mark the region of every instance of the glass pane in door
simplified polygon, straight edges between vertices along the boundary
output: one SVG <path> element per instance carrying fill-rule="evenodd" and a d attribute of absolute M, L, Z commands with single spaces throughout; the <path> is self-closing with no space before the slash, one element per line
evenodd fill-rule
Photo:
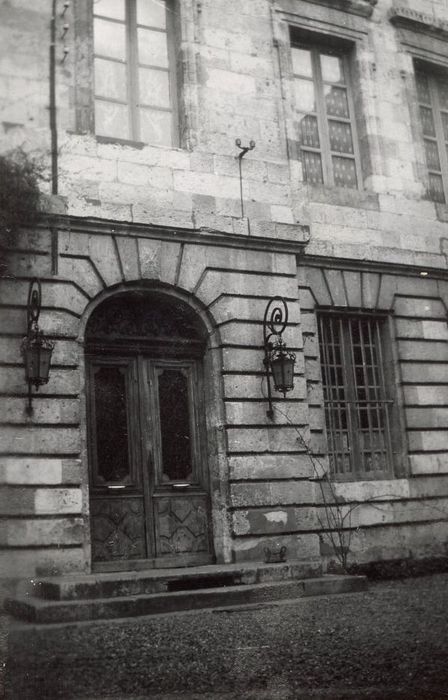
<path fill-rule="evenodd" d="M 105 482 L 120 482 L 129 477 L 130 471 L 126 387 L 125 368 L 116 366 L 101 366 L 94 372 L 95 417 L 96 439 L 96 457 L 98 477 Z"/>
<path fill-rule="evenodd" d="M 190 481 L 192 474 L 192 458 L 190 422 L 188 376 L 184 369 L 163 368 L 158 376 L 158 393 L 160 417 L 160 428 L 162 448 L 162 481 Z"/>

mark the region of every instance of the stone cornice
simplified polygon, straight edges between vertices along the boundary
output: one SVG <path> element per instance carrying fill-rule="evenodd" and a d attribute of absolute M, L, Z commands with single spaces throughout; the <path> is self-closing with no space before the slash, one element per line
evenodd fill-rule
<path fill-rule="evenodd" d="M 169 227 L 138 223 L 131 223 L 91 218 L 82 218 L 66 215 L 50 215 L 46 216 L 40 225 L 81 234 L 87 234 L 141 237 L 162 240 L 169 240 L 196 245 L 200 245 L 293 254 L 302 254 L 309 241 L 310 235 L 309 227 L 301 224 L 287 224 L 273 223 L 272 227 L 278 237 L 270 236 L 247 235 L 226 233 L 204 227 L 195 229 Z"/>
<path fill-rule="evenodd" d="M 433 15 L 429 15 L 410 9 L 406 7 L 397 5 L 390 10 L 389 17 L 392 24 L 400 28 L 409 29 L 421 33 L 425 33 L 441 39 L 448 40 L 448 22 L 438 19 Z"/>
<path fill-rule="evenodd" d="M 347 12 L 367 18 L 371 16 L 375 5 L 377 4 L 378 0 L 305 0 L 313 4 L 323 5 L 334 10 L 339 10 Z"/>
<path fill-rule="evenodd" d="M 373 272 L 399 276 L 407 276 L 416 277 L 419 279 L 438 279 L 448 281 L 448 269 L 441 268 L 436 268 L 424 265 L 408 264 L 394 262 L 380 261 L 361 259 L 353 259 L 337 258 L 329 256 L 305 255 L 300 258 L 300 264 L 304 266 L 332 269 L 349 270 L 367 272 Z M 422 269 L 428 272 L 428 276 L 423 278 L 421 276 Z"/>

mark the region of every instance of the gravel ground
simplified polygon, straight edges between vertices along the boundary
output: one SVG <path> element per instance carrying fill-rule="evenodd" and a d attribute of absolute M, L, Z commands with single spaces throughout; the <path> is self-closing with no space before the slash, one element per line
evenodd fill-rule
<path fill-rule="evenodd" d="M 436 700 L 448 699 L 448 573 L 400 581 L 371 583 L 368 592 L 311 598 L 246 608 L 222 609 L 144 618 L 61 626 L 11 628 L 9 636 L 6 697 L 10 700 L 73 698 L 88 700 L 140 700 L 217 699 L 284 700 L 298 698 L 396 698 Z"/>

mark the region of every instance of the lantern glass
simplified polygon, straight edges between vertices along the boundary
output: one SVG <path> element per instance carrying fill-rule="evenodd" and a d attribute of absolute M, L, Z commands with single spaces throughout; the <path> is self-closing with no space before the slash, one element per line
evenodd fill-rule
<path fill-rule="evenodd" d="M 275 389 L 285 395 L 289 391 L 293 389 L 293 381 L 295 358 L 291 355 L 281 352 L 271 360 L 271 366 Z"/>
<path fill-rule="evenodd" d="M 40 383 L 44 384 L 48 382 L 51 358 L 53 347 L 41 347 L 40 351 L 39 362 L 39 373 Z"/>
<path fill-rule="evenodd" d="M 39 342 L 32 342 L 26 345 L 24 352 L 25 358 L 25 364 L 26 380 L 37 387 L 48 382 L 51 357 L 53 348 L 50 346 L 46 346 Z"/>

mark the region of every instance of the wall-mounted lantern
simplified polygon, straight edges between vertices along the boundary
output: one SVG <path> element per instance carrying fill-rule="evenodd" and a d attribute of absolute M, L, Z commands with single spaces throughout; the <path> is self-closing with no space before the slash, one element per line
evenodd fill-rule
<path fill-rule="evenodd" d="M 21 350 L 25 366 L 25 378 L 28 385 L 28 405 L 27 410 L 28 414 L 32 414 L 32 387 L 34 386 L 37 392 L 40 386 L 48 382 L 50 365 L 52 352 L 54 347 L 54 343 L 48 340 L 39 328 L 38 323 L 41 307 L 41 285 L 39 280 L 35 278 L 30 282 L 28 295 L 27 310 L 27 336 L 22 340 Z"/>
<path fill-rule="evenodd" d="M 274 415 L 272 405 L 271 382 L 272 377 L 275 391 L 281 392 L 284 396 L 293 389 L 294 368 L 296 355 L 289 351 L 282 337 L 288 321 L 288 308 L 286 302 L 282 297 L 276 296 L 269 301 L 265 311 L 263 323 L 264 349 L 265 353 L 264 362 L 266 373 L 269 408 L 267 412 L 268 417 L 272 419 Z"/>

